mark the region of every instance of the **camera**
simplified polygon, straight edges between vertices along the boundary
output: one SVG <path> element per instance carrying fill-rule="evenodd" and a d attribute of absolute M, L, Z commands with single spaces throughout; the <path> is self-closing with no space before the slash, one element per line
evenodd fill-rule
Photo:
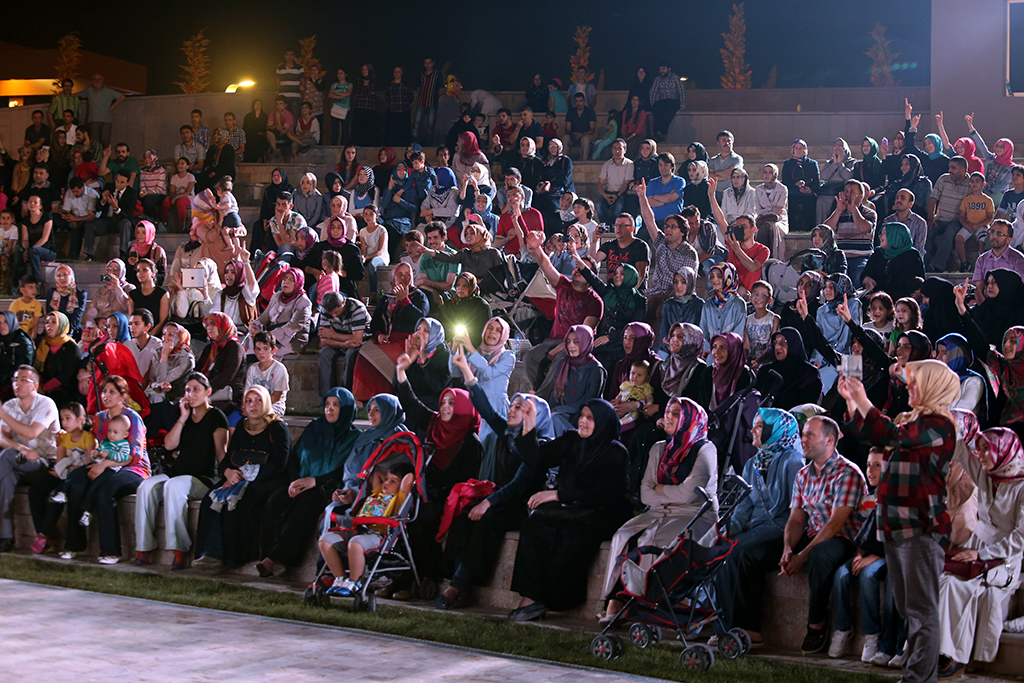
<path fill-rule="evenodd" d="M 727 227 L 728 234 L 731 234 L 738 242 L 743 242 L 745 238 L 745 229 L 743 225 L 734 224 Z"/>
<path fill-rule="evenodd" d="M 105 283 L 113 281 L 113 277 L 111 275 L 107 274 L 102 274 L 100 278 L 101 282 Z"/>

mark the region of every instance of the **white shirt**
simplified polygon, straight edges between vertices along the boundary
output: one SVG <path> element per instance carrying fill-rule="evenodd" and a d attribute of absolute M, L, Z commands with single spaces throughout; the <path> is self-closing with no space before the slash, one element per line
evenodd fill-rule
<path fill-rule="evenodd" d="M 246 388 L 255 385 L 264 386 L 272 396 L 275 391 L 281 391 L 281 398 L 273 404 L 272 409 L 274 413 L 281 417 L 285 415 L 287 393 L 289 389 L 289 377 L 286 367 L 280 362 L 274 359 L 266 371 L 261 371 L 258 362 L 250 365 L 247 370 L 245 384 Z"/>
<path fill-rule="evenodd" d="M 624 158 L 622 164 L 616 164 L 613 158 L 608 160 L 602 165 L 600 177 L 605 183 L 605 190 L 610 193 L 618 193 L 622 191 L 628 183 L 633 179 L 634 171 L 634 162 L 627 158 Z"/>
<path fill-rule="evenodd" d="M 159 360 L 162 349 L 162 344 L 160 340 L 150 335 L 148 342 L 144 348 L 140 348 L 136 338 L 131 338 L 124 344 L 131 352 L 135 358 L 140 373 L 147 381 L 151 366 Z"/>
<path fill-rule="evenodd" d="M 95 217 L 96 212 L 100 199 L 98 193 L 92 187 L 84 186 L 82 197 L 76 197 L 70 190 L 65 193 L 65 198 L 62 206 L 62 210 L 71 214 L 76 217 Z"/>
<path fill-rule="evenodd" d="M 41 424 L 45 427 L 36 438 L 28 441 L 9 428 L 9 424 L 3 423 L 3 430 L 8 439 L 34 450 L 41 456 L 53 460 L 56 456 L 56 437 L 60 430 L 59 412 L 55 403 L 52 399 L 38 393 L 28 411 L 22 411 L 20 399 L 14 398 L 4 402 L 3 406 L 5 410 L 13 419 L 26 425 Z"/>

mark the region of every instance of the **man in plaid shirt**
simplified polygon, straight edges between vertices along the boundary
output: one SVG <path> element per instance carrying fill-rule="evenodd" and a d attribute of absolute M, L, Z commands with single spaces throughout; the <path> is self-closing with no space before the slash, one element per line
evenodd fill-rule
<path fill-rule="evenodd" d="M 385 102 L 386 106 L 384 136 L 384 145 L 404 146 L 408 145 L 411 139 L 411 111 L 414 100 L 414 91 L 403 83 L 403 68 L 395 67 L 393 71 L 393 81 L 389 83 L 385 91 Z"/>
<path fill-rule="evenodd" d="M 867 491 L 864 476 L 856 465 L 837 452 L 836 446 L 840 437 L 838 423 L 825 416 L 817 416 L 808 420 L 803 430 L 801 440 L 805 456 L 810 462 L 799 471 L 794 482 L 790 513 L 785 530 L 783 551 L 780 564 L 782 575 L 794 575 L 806 564 L 810 587 L 808 631 L 801 650 L 807 655 L 821 651 L 827 643 L 828 606 L 835 572 L 852 557 L 856 549 L 853 541 L 862 521 L 855 513 L 861 498 Z"/>
<path fill-rule="evenodd" d="M 894 422 L 872 405 L 860 380 L 840 378 L 837 389 L 847 403 L 852 419 L 848 426 L 851 433 L 870 444 L 892 449 L 884 468 L 878 488 L 876 509 L 879 537 L 884 542 L 886 561 L 898 612 L 909 622 L 903 682 L 936 681 L 938 674 L 940 632 L 939 627 L 939 580 L 944 564 L 944 546 L 948 545 L 951 523 L 945 504 L 946 494 L 945 480 L 957 441 L 956 425 L 949 417 L 948 407 L 959 395 L 959 378 L 940 361 L 926 360 L 908 363 L 910 405 L 916 415 Z"/>

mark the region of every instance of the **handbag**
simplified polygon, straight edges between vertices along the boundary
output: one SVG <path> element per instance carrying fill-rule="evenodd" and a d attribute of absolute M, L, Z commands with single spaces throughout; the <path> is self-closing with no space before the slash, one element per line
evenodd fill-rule
<path fill-rule="evenodd" d="M 947 548 L 943 571 L 966 580 L 970 580 L 982 576 L 987 577 L 989 571 L 1004 564 L 1005 560 L 1001 558 L 985 560 L 961 561 L 951 559 L 963 549 L 959 547 Z"/>

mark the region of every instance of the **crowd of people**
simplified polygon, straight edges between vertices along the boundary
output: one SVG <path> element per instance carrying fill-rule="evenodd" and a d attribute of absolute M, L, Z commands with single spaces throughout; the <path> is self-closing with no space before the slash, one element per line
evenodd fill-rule
<path fill-rule="evenodd" d="M 68 512 L 62 558 L 85 551 L 88 525 L 99 527 L 100 563 L 115 564 L 122 555 L 115 501 L 136 494 L 136 563 L 149 564 L 157 547 L 174 553 L 173 567 L 218 572 L 256 561 L 261 576 L 301 564 L 325 505 L 388 516 L 419 491 L 401 466 L 374 472 L 370 497 L 357 501 L 358 474 L 375 448 L 397 432 L 413 431 L 431 455 L 412 543 L 422 575 L 451 580 L 435 604 L 441 610 L 463 603 L 490 578 L 506 531 L 521 532 L 511 587 L 522 599 L 509 618 L 523 622 L 584 603 L 590 566 L 604 541 L 613 541 L 600 620 L 613 621 L 621 606 L 617 567 L 626 549 L 671 541 L 727 473 L 741 474 L 754 490 L 729 519 L 717 519 L 717 506 L 692 532 L 704 544 L 726 535 L 738 542 L 715 582 L 727 623 L 762 641 L 764 574 L 807 572 L 810 594 L 804 652 L 845 656 L 854 640 L 850 584 L 859 581 L 864 661 L 904 668 L 906 681 L 955 676 L 972 660 L 993 661 L 1003 627 L 1024 631 L 1022 617 L 1008 614 L 1024 551 L 1024 254 L 1024 167 L 1012 163 L 1013 142 L 1001 138 L 990 153 L 969 114 L 966 135 L 950 146 L 941 116 L 918 150 L 919 119 L 907 102 L 905 127 L 890 142 L 864 137 L 859 161 L 841 137 L 820 166 L 797 139 L 788 161 L 764 166 L 754 187 L 730 131 L 720 132 L 714 158 L 696 141 L 679 161 L 644 132 L 638 143 L 618 126 L 593 199 L 576 195 L 570 149 L 590 145 L 573 123 L 565 140 L 536 124 L 528 105 L 513 126 L 509 111 L 496 108 L 495 138 L 480 135 L 469 107 L 429 163 L 420 143 L 381 148 L 374 163 L 347 144 L 322 193 L 312 172 L 292 185 L 283 167 L 272 170 L 256 222 L 242 226 L 227 164 L 202 153 L 205 137 L 247 156 L 253 138 L 205 130 L 197 110 L 175 153 L 178 184 L 153 185 L 159 154 L 149 149 L 140 167 L 123 143 L 102 150 L 98 176 L 57 183 L 42 161 L 0 216 L 23 250 L 4 251 L 5 264 L 28 263 L 11 310 L 0 317 L 0 371 L 13 378 L 0 417 L 0 550 L 14 545 L 10 509 L 16 482 L 28 483 L 38 553 L 55 551 L 57 521 Z M 93 255 L 96 235 L 116 231 L 121 247 L 95 292 L 78 287 L 73 266 L 63 262 L 42 294 L 41 262 L 52 259 L 59 203 L 74 245 Z M 321 534 L 317 546 L 334 575 L 327 592 L 349 596 L 362 588 L 365 555 L 379 547 L 379 527 Z M 289 377 L 284 355 L 318 351 L 321 411 L 293 445 L 286 416 Z M 318 78 L 285 54 L 277 121 L 298 103 L 301 119 L 324 114 L 308 107 L 307 85 Z M 630 115 L 645 111 L 666 127 L 665 93 L 639 73 Z M 155 225 L 173 210 L 191 236 L 168 260 Z M 581 117 L 595 95 L 583 72 L 569 92 Z M 813 248 L 786 257 L 789 231 L 811 232 Z M 404 132 L 411 109 L 389 111 L 383 129 Z M 188 502 L 201 500 L 198 532 L 188 532 Z M 353 103 L 352 136 L 367 123 Z M 429 97 L 416 124 L 433 122 Z M 358 409 L 366 409 L 369 428 L 354 426 Z M 981 251 L 973 266 L 966 259 L 970 241 Z M 539 75 L 526 100 L 544 95 Z M 974 273 L 949 281 L 929 272 Z"/>

